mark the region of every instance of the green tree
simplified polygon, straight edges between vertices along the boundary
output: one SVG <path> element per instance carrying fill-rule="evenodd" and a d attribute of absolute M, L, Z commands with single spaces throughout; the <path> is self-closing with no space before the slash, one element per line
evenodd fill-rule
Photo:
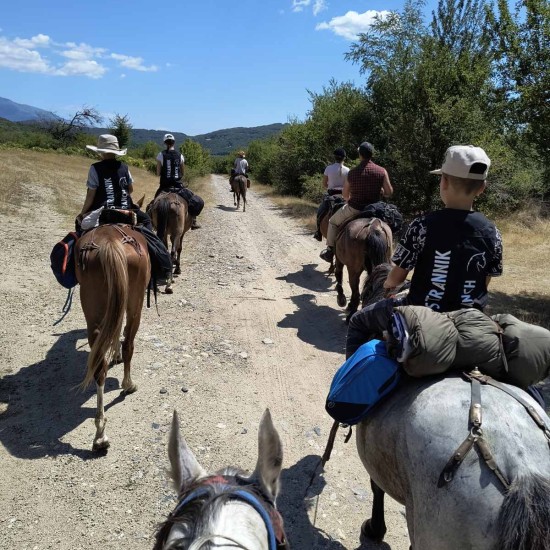
<path fill-rule="evenodd" d="M 116 114 L 109 121 L 108 132 L 117 137 L 120 147 L 123 148 L 128 146 L 130 142 L 133 127 L 129 120 L 129 115 L 124 115 Z"/>
<path fill-rule="evenodd" d="M 198 143 L 188 138 L 187 138 L 180 147 L 180 151 L 184 157 L 185 161 L 185 165 L 198 175 L 204 175 L 210 172 L 211 166 L 209 152 Z"/>
<path fill-rule="evenodd" d="M 494 36 L 494 52 L 496 57 L 495 74 L 499 89 L 499 97 L 507 130 L 519 140 L 524 140 L 535 147 L 541 162 L 545 165 L 546 177 L 550 188 L 550 3 L 546 0 L 522 0 L 517 2 L 512 13 L 507 0 L 497 0 L 497 11 L 491 19 Z"/>

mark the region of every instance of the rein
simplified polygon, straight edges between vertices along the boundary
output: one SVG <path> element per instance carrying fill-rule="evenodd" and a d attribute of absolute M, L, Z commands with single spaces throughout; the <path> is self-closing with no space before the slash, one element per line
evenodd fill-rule
<path fill-rule="evenodd" d="M 222 490 L 219 494 L 214 495 L 213 499 L 225 496 L 230 499 L 243 502 L 251 506 L 261 517 L 264 522 L 268 535 L 269 550 L 287 550 L 287 544 L 283 529 L 283 521 L 273 502 L 267 495 L 260 493 L 261 499 L 246 489 L 238 486 L 247 487 L 237 476 L 233 477 L 236 485 L 231 485 L 228 478 L 218 475 L 207 478 L 195 489 L 181 499 L 174 510 L 169 516 L 172 521 L 181 514 L 187 505 L 210 494 L 209 486 L 216 486 Z M 206 543 L 216 538 L 222 538 L 245 550 L 247 549 L 241 543 L 225 535 L 209 534 L 200 537 L 191 543 L 188 550 L 198 550 Z M 269 512 L 262 503 L 262 499 L 270 507 Z"/>

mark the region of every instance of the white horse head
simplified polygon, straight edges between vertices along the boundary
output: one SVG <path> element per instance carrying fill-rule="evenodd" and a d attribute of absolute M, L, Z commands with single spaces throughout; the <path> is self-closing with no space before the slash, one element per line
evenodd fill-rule
<path fill-rule="evenodd" d="M 199 463 L 180 433 L 178 415 L 174 412 L 169 444 L 169 455 L 171 466 L 171 474 L 179 494 L 179 503 L 157 534 L 156 550 L 198 550 L 204 546 L 209 548 L 211 543 L 220 549 L 275 550 L 286 545 L 282 525 L 282 520 L 274 505 L 279 488 L 279 480 L 282 464 L 282 446 L 280 438 L 273 424 L 269 410 L 265 410 L 260 423 L 258 438 L 258 459 L 254 473 L 248 478 L 238 469 L 228 468 L 209 476 Z"/>

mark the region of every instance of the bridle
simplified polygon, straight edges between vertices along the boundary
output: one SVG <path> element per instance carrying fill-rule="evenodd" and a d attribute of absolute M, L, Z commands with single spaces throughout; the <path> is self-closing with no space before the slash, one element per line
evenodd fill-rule
<path fill-rule="evenodd" d="M 237 476 L 229 476 L 215 475 L 202 479 L 197 486 L 181 498 L 168 519 L 172 524 L 176 523 L 178 517 L 182 515 L 186 507 L 190 504 L 205 497 L 209 498 L 204 502 L 209 504 L 215 499 L 222 497 L 232 500 L 243 502 L 252 507 L 261 517 L 264 522 L 268 534 L 269 550 L 289 550 L 283 528 L 283 520 L 272 499 L 257 486 L 252 484 L 248 479 Z M 187 550 L 199 550 L 204 544 L 218 538 L 227 540 L 238 547 L 248 550 L 237 541 L 224 535 L 210 534 L 195 539 Z M 212 487 L 216 487 L 216 493 L 212 495 Z"/>

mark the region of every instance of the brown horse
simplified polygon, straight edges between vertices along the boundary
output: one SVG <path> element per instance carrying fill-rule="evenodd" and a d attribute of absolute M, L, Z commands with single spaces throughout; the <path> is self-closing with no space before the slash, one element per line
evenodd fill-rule
<path fill-rule="evenodd" d="M 369 274 L 374 267 L 382 263 L 390 262 L 392 254 L 392 231 L 386 223 L 377 218 L 359 218 L 351 221 L 344 226 L 337 236 L 335 250 L 335 270 L 337 298 L 338 305 L 343 308 L 346 304 L 346 298 L 343 291 L 342 282 L 344 264 L 348 268 L 349 283 L 352 293 L 347 309 L 348 313 L 347 322 L 359 306 L 360 300 L 359 286 L 361 274 L 364 270 Z"/>
<path fill-rule="evenodd" d="M 243 212 L 247 211 L 246 210 L 246 204 L 247 182 L 247 178 L 243 175 L 236 175 L 232 180 L 231 185 L 233 190 L 234 204 L 237 210 L 239 209 L 241 197 L 242 195 L 243 203 Z"/>
<path fill-rule="evenodd" d="M 138 387 L 132 382 L 130 371 L 134 347 L 134 340 L 140 324 L 142 307 L 146 288 L 150 277 L 150 262 L 145 238 L 129 226 L 121 225 L 102 225 L 84 234 L 77 242 L 75 252 L 77 278 L 80 284 L 80 292 L 81 302 L 87 325 L 88 341 L 91 349 L 88 359 L 86 374 L 81 386 L 86 387 L 95 380 L 97 391 L 96 433 L 93 444 L 93 450 L 108 449 L 109 441 L 105 433 L 106 418 L 104 412 L 104 385 L 108 367 L 111 361 L 117 358 L 120 352 L 120 336 L 124 316 L 126 313 L 126 323 L 122 348 L 122 359 L 124 363 L 124 375 L 121 387 L 125 393 L 134 393 Z"/>
<path fill-rule="evenodd" d="M 192 218 L 188 210 L 188 203 L 179 194 L 170 192 L 161 192 L 154 200 L 148 208 L 148 212 L 157 231 L 158 236 L 168 249 L 168 236 L 170 236 L 171 244 L 171 254 L 172 262 L 175 267 L 173 274 L 177 275 L 181 274 L 180 260 L 182 248 L 182 243 L 184 235 L 190 228 L 192 223 Z M 169 294 L 173 293 L 172 287 L 173 279 L 172 276 L 165 287 L 165 292 Z"/>

